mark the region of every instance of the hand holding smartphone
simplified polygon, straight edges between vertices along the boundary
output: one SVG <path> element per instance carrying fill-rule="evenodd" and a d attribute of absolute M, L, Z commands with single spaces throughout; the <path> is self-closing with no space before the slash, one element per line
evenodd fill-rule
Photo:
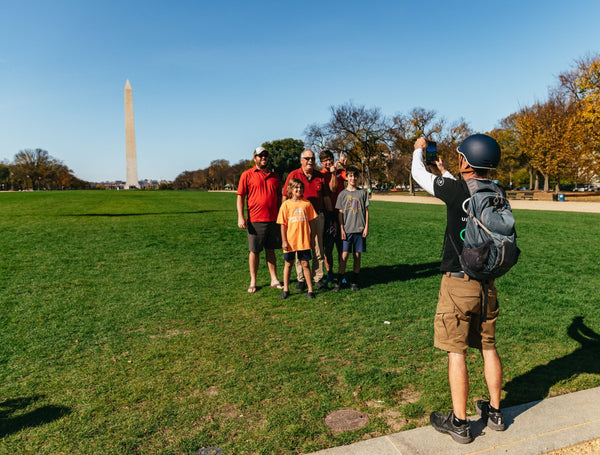
<path fill-rule="evenodd" d="M 436 164 L 434 163 L 438 160 L 437 151 L 437 146 L 436 142 L 432 141 L 427 141 L 426 154 L 426 164 L 429 165 Z"/>

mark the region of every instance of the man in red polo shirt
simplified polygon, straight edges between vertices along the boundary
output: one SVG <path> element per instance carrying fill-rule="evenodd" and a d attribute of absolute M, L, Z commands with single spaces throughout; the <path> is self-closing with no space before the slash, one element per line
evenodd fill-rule
<path fill-rule="evenodd" d="M 281 238 L 280 227 L 276 223 L 278 211 L 281 201 L 281 181 L 278 175 L 268 168 L 269 153 L 264 147 L 258 147 L 254 152 L 254 158 L 255 166 L 242 174 L 238 185 L 237 200 L 238 226 L 242 229 L 247 229 L 249 249 L 249 264 L 251 280 L 247 293 L 254 293 L 257 289 L 257 274 L 261 251 L 265 249 L 266 258 L 271 278 L 271 287 L 283 288 L 277 277 L 275 249 L 281 248 Z M 247 218 L 244 217 L 244 200 L 247 196 Z"/>
<path fill-rule="evenodd" d="M 283 196 L 284 201 L 286 198 L 286 191 L 288 183 L 291 178 L 295 178 L 301 180 L 304 185 L 304 198 L 310 201 L 319 216 L 314 220 L 315 232 L 315 238 L 313 250 L 313 265 L 312 269 L 314 286 L 319 290 L 327 286 L 323 279 L 324 275 L 324 254 L 323 241 L 325 221 L 325 213 L 332 210 L 328 186 L 325 182 L 325 174 L 315 169 L 315 154 L 310 150 L 304 150 L 301 154 L 301 167 L 291 172 L 288 176 L 284 187 Z M 306 284 L 302 267 L 297 259 L 296 261 L 296 269 L 298 281 L 296 290 L 305 290 Z"/>

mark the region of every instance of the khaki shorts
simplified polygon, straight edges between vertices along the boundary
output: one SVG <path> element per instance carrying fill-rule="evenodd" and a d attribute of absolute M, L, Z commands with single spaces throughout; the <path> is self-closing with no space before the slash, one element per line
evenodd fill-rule
<path fill-rule="evenodd" d="M 487 319 L 479 329 L 480 316 L 483 304 L 483 285 L 478 281 L 470 278 L 465 274 L 465 278 L 451 277 L 447 272 L 442 278 L 434 325 L 434 343 L 435 347 L 449 352 L 465 354 L 468 347 L 486 350 L 492 350 L 496 348 L 495 337 L 495 327 L 499 311 L 497 299 L 497 291 L 492 280 L 488 290 L 488 302 Z"/>

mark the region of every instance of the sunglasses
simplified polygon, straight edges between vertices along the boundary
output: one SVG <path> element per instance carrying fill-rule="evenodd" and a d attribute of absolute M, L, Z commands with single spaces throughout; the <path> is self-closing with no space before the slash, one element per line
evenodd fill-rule
<path fill-rule="evenodd" d="M 258 155 L 255 155 L 259 157 L 262 158 L 269 158 L 269 154 L 267 153 L 262 153 Z"/>
<path fill-rule="evenodd" d="M 309 161 L 315 161 L 315 158 L 313 157 L 302 157 L 302 159 Z"/>

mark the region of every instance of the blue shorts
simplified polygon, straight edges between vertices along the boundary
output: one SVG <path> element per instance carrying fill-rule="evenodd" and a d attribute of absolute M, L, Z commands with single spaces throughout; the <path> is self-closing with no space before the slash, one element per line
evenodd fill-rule
<path fill-rule="evenodd" d="M 310 261 L 312 258 L 311 254 L 311 250 L 299 250 L 301 251 L 285 252 L 284 253 L 284 260 L 288 262 L 294 262 L 296 258 L 297 257 L 299 261 Z"/>
<path fill-rule="evenodd" d="M 366 252 L 366 238 L 362 237 L 362 233 L 354 233 L 350 234 L 346 234 L 347 239 L 343 241 L 343 247 L 342 251 L 345 252 L 363 253 Z"/>

